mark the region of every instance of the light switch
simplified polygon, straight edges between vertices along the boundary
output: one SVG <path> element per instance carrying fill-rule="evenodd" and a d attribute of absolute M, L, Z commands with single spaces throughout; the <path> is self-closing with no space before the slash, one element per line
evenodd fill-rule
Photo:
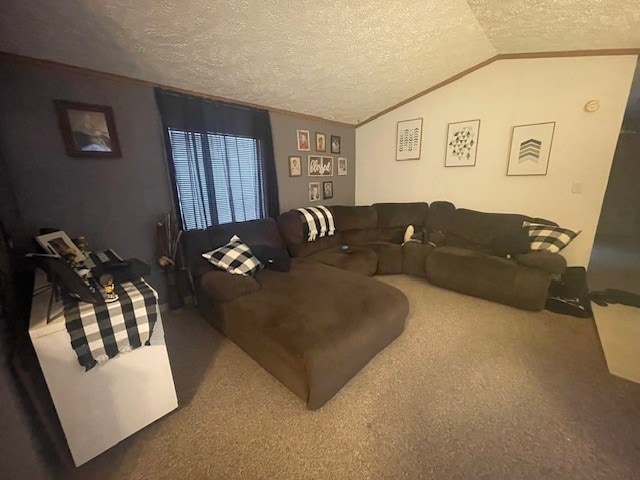
<path fill-rule="evenodd" d="M 573 182 L 572 186 L 571 193 L 577 194 L 581 194 L 582 192 L 582 183 L 580 182 Z"/>

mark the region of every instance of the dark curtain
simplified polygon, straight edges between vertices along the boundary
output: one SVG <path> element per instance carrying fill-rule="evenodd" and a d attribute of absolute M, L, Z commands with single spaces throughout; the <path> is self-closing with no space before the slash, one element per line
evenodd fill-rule
<path fill-rule="evenodd" d="M 220 135 L 251 138 L 257 140 L 258 174 L 260 179 L 262 216 L 276 217 L 279 213 L 278 190 L 270 119 L 268 111 L 224 102 L 211 100 L 156 88 L 156 98 L 162 121 L 172 186 L 177 212 L 181 217 L 181 223 L 185 225 L 182 215 L 180 202 L 189 204 L 189 208 L 197 210 L 198 223 L 218 224 L 217 206 L 221 196 L 215 193 L 215 188 L 224 188 L 220 180 L 221 173 L 214 168 L 214 162 L 220 159 L 211 158 L 213 152 L 221 152 L 222 158 L 232 154 L 237 146 L 228 138 L 220 141 Z M 188 137 L 180 138 L 174 132 L 174 139 L 179 138 L 184 149 L 180 156 L 180 162 L 188 162 L 188 174 L 193 193 L 192 197 L 180 199 L 176 183 L 176 163 L 171 146 L 170 129 L 189 133 Z M 232 201 L 230 209 L 232 216 L 232 222 L 236 220 Z M 184 174 L 184 165 L 180 165 Z M 229 168 L 225 162 L 225 168 Z"/>

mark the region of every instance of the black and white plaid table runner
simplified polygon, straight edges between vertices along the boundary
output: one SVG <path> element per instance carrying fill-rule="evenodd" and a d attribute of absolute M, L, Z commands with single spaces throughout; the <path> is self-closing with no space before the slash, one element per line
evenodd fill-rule
<path fill-rule="evenodd" d="M 144 280 L 140 279 L 133 282 L 127 282 L 116 286 L 117 301 L 100 305 L 76 301 L 69 297 L 65 298 L 64 311 L 66 327 L 71 339 L 71 344 L 77 355 L 79 363 L 88 371 L 98 363 L 103 363 L 121 353 L 126 353 L 143 345 L 149 345 L 151 336 L 159 314 L 157 293 Z"/>

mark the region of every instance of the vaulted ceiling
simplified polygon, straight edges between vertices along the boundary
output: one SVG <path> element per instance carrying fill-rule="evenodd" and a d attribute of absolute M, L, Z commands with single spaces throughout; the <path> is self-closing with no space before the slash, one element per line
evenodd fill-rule
<path fill-rule="evenodd" d="M 252 1 L 186 0 L 3 0 L 0 4 L 0 51 L 64 63 L 269 107 L 311 115 L 347 123 L 357 123 L 497 54 L 574 50 L 640 48 L 640 0 L 434 0 L 428 1 L 268 0 Z"/>

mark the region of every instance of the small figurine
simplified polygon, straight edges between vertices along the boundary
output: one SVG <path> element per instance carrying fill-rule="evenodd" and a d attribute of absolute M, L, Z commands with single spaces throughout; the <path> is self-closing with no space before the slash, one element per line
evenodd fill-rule
<path fill-rule="evenodd" d="M 104 274 L 100 276 L 99 281 L 103 288 L 105 293 L 105 302 L 113 302 L 119 298 L 115 292 L 115 284 L 112 275 L 108 274 Z"/>

